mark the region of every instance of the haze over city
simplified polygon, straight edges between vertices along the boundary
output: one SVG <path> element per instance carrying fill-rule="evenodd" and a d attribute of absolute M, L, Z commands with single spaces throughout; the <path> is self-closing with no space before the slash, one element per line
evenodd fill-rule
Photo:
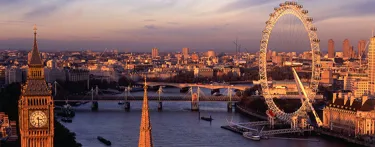
<path fill-rule="evenodd" d="M 1 0 L 0 5 L 0 49 L 18 49 L 29 50 L 32 37 L 31 28 L 33 24 L 37 24 L 39 29 L 39 47 L 41 51 L 60 50 L 78 50 L 83 49 L 102 50 L 106 48 L 115 48 L 121 51 L 139 51 L 144 52 L 149 51 L 153 47 L 159 47 L 161 52 L 179 50 L 183 47 L 189 47 L 193 51 L 204 51 L 210 49 L 217 51 L 234 52 L 233 40 L 238 37 L 243 47 L 252 52 L 259 50 L 259 41 L 269 13 L 282 1 L 278 0 L 235 0 L 231 1 L 221 0 L 145 0 L 141 1 L 135 0 L 112 0 L 108 1 L 96 0 L 43 0 L 39 1 L 17 0 Z M 347 38 L 355 45 L 359 39 L 368 39 L 371 34 L 371 29 L 374 28 L 375 0 L 336 0 L 328 1 L 318 0 L 316 1 L 299 1 L 306 9 L 311 10 L 309 14 L 314 18 L 314 23 L 318 29 L 318 36 L 322 41 L 320 45 L 323 51 L 327 50 L 327 40 L 333 38 L 337 43 L 336 48 L 341 49 L 343 40 Z"/>

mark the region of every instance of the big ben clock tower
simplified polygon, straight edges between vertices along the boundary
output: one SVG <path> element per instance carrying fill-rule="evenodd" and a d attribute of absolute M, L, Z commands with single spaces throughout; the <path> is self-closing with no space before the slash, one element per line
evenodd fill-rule
<path fill-rule="evenodd" d="M 38 49 L 36 38 L 36 26 L 34 26 L 34 41 L 33 48 L 29 55 L 28 64 L 28 68 L 27 79 L 26 84 L 22 86 L 22 93 L 19 100 L 18 104 L 19 112 L 19 124 L 21 139 L 21 147 L 53 147 L 54 127 L 54 105 L 53 100 L 51 96 L 51 91 L 48 86 L 44 78 L 44 67 Z"/>

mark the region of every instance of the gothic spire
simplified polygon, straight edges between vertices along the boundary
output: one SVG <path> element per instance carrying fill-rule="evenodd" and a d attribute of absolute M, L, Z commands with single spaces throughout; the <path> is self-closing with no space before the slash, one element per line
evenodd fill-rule
<path fill-rule="evenodd" d="M 139 142 L 138 147 L 153 147 L 152 139 L 151 126 L 149 114 L 148 108 L 149 110 L 148 102 L 147 85 L 146 78 L 145 76 L 144 90 L 144 94 L 142 110 L 141 122 L 140 127 L 140 131 Z"/>
<path fill-rule="evenodd" d="M 34 66 L 39 66 L 44 64 L 42 63 L 38 48 L 37 43 L 37 38 L 36 40 L 37 32 L 36 33 L 37 29 L 36 25 L 34 25 L 34 37 L 33 48 L 30 54 L 31 54 L 31 56 L 29 60 L 29 65 Z"/>

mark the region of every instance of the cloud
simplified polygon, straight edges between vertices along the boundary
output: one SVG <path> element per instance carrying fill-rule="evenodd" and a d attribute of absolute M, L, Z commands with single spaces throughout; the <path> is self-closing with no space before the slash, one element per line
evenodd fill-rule
<path fill-rule="evenodd" d="M 18 3 L 22 1 L 25 1 L 23 0 L 0 0 L 0 4 L 3 5 L 8 5 Z"/>
<path fill-rule="evenodd" d="M 177 0 L 160 0 L 156 1 L 153 1 L 149 2 L 145 5 L 140 6 L 135 8 L 129 11 L 132 12 L 140 13 L 148 15 L 153 15 L 156 11 L 166 9 L 172 8 L 173 7 L 178 3 Z"/>
<path fill-rule="evenodd" d="M 157 26 L 150 24 L 152 25 L 145 25 L 144 28 L 151 30 L 159 29 L 156 27 Z"/>
<path fill-rule="evenodd" d="M 174 25 L 179 25 L 181 23 L 175 22 L 167 22 L 167 24 Z"/>
<path fill-rule="evenodd" d="M 31 24 L 31 22 L 20 20 L 8 20 L 6 21 L 0 21 L 0 24 L 3 25 L 20 25 L 27 24 Z"/>
<path fill-rule="evenodd" d="M 33 8 L 32 10 L 24 14 L 24 18 L 35 18 L 39 17 L 46 16 L 50 15 L 66 6 L 70 3 L 74 1 L 72 0 L 61 0 L 57 1 L 54 1 L 47 4 L 42 4 Z"/>
<path fill-rule="evenodd" d="M 157 20 L 153 19 L 146 19 L 143 21 L 148 22 L 153 22 Z"/>
<path fill-rule="evenodd" d="M 210 30 L 215 30 L 215 31 L 224 29 L 225 27 L 229 26 L 229 23 L 225 23 L 227 24 L 219 25 L 215 26 L 210 28 Z"/>
<path fill-rule="evenodd" d="M 347 17 L 362 16 L 371 15 L 375 14 L 375 8 L 374 10 L 375 2 L 375 1 L 371 0 L 367 0 L 369 1 L 357 1 L 350 3 L 345 4 L 344 6 L 335 8 L 335 9 L 323 10 L 321 13 L 323 15 L 317 15 L 316 20 L 321 21 L 339 17 Z"/>
<path fill-rule="evenodd" d="M 227 12 L 234 11 L 238 10 L 245 9 L 252 7 L 254 7 L 269 3 L 276 1 L 279 1 L 277 0 L 234 0 L 234 1 L 218 9 L 217 12 Z"/>

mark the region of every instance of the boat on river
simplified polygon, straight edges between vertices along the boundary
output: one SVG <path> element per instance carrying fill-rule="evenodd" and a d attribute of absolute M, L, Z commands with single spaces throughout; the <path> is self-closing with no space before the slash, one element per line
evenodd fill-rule
<path fill-rule="evenodd" d="M 244 135 L 244 137 L 255 141 L 260 141 L 261 137 L 257 135 L 252 135 L 250 136 Z"/>
<path fill-rule="evenodd" d="M 209 121 L 211 122 L 213 119 L 211 116 L 209 117 L 201 117 L 202 120 Z"/>
<path fill-rule="evenodd" d="M 258 132 L 256 135 L 255 132 L 244 132 L 243 135 L 243 137 L 256 141 L 260 141 L 261 139 L 261 137 Z M 262 132 L 264 128 L 264 126 L 263 126 L 260 132 Z M 268 137 L 265 138 L 265 136 L 261 136 L 265 139 L 268 139 Z"/>
<path fill-rule="evenodd" d="M 107 140 L 100 136 L 98 136 L 97 139 L 104 144 L 108 146 L 112 145 L 110 144 L 112 143 L 108 140 Z"/>
<path fill-rule="evenodd" d="M 117 105 L 124 105 L 126 103 L 122 101 L 121 101 L 117 103 L 119 104 Z"/>
<path fill-rule="evenodd" d="M 75 116 L 75 112 L 74 111 L 69 104 L 67 104 L 62 107 L 56 107 L 55 110 L 57 116 L 68 117 L 73 117 Z"/>

